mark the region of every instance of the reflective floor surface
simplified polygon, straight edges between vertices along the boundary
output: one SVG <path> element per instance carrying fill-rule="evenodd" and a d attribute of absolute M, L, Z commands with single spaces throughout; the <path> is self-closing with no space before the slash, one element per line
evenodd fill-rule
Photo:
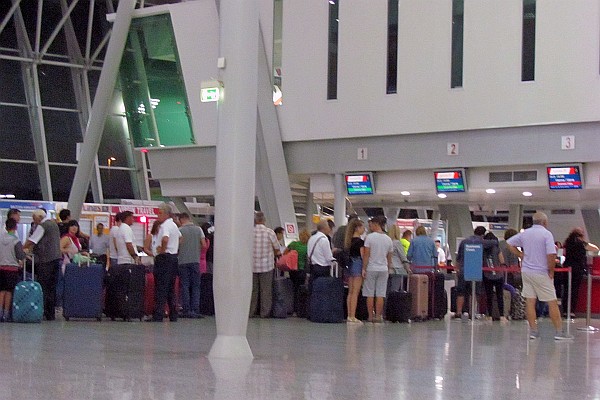
<path fill-rule="evenodd" d="M 128 399 L 486 399 L 600 399 L 600 333 L 577 332 L 576 327 L 585 327 L 585 320 L 578 320 L 570 327 L 576 339 L 569 342 L 554 342 L 550 321 L 542 320 L 540 324 L 541 337 L 535 341 L 528 341 L 526 324 L 522 321 L 465 323 L 449 320 L 418 323 L 374 325 L 316 324 L 300 319 L 275 320 L 253 319 L 249 321 L 248 340 L 255 357 L 252 362 L 227 361 L 211 362 L 207 357 L 216 334 L 214 317 L 201 320 L 180 320 L 176 323 L 60 321 L 29 325 L 8 323 L 0 324 L 0 399 Z"/>

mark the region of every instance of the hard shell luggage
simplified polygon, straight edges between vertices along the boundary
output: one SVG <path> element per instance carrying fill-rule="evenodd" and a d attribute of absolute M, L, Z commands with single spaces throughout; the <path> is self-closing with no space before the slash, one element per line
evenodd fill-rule
<path fill-rule="evenodd" d="M 411 274 L 409 280 L 409 291 L 412 295 L 412 317 L 421 320 L 425 320 L 428 318 L 429 300 L 429 277 L 424 274 Z"/>
<path fill-rule="evenodd" d="M 388 293 L 386 304 L 386 319 L 391 322 L 409 322 L 411 318 L 412 306 L 412 293 L 404 291 L 393 291 Z"/>
<path fill-rule="evenodd" d="M 297 317 L 302 318 L 308 318 L 308 314 L 310 295 L 308 285 L 304 284 L 299 286 L 298 294 L 297 296 L 296 313 Z"/>
<path fill-rule="evenodd" d="M 203 273 L 200 277 L 200 314 L 208 316 L 214 315 L 215 311 L 213 289 L 213 273 Z"/>
<path fill-rule="evenodd" d="M 434 272 L 429 274 L 429 294 L 430 298 L 429 311 L 429 317 L 433 319 L 443 319 L 448 312 L 447 293 L 444 286 L 445 280 L 445 274 L 440 272 Z"/>
<path fill-rule="evenodd" d="M 314 322 L 329 323 L 338 323 L 343 322 L 345 318 L 343 305 L 345 300 L 344 297 L 344 287 L 342 279 L 339 278 L 339 272 L 336 264 L 332 269 L 330 277 L 320 277 L 314 280 L 312 284 L 312 292 L 310 296 L 309 309 L 309 319 Z"/>
<path fill-rule="evenodd" d="M 26 268 L 23 269 L 23 280 L 16 285 L 13 293 L 12 306 L 12 318 L 13 322 L 27 323 L 34 322 L 42 322 L 44 308 L 43 303 L 43 294 L 41 285 L 33 280 L 34 272 L 34 257 L 32 256 L 31 266 L 32 270 L 31 275 L 31 280 L 28 280 L 26 276 Z"/>
<path fill-rule="evenodd" d="M 144 315 L 144 297 L 146 281 L 146 273 L 144 265 L 129 264 L 119 264 L 110 268 L 107 274 L 106 281 L 107 290 L 106 295 L 105 314 L 113 320 L 117 318 L 121 318 L 126 321 L 133 319 L 142 319 Z"/>
<path fill-rule="evenodd" d="M 65 266 L 64 281 L 63 308 L 63 316 L 67 322 L 71 318 L 94 318 L 101 322 L 102 316 L 102 303 L 104 272 L 104 268 L 102 264 L 91 264 L 88 266 L 80 266 L 76 264 L 70 263 Z"/>
<path fill-rule="evenodd" d="M 292 281 L 289 277 L 281 276 L 279 271 L 276 270 L 274 279 L 273 280 L 273 287 L 272 316 L 275 318 L 286 318 L 293 313 L 294 303 L 294 289 Z"/>

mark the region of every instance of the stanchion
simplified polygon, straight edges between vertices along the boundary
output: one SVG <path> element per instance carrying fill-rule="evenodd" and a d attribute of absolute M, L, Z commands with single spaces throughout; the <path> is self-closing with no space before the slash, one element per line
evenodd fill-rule
<path fill-rule="evenodd" d="M 572 322 L 571 315 L 571 310 L 572 304 L 571 304 L 572 282 L 572 270 L 569 266 L 568 271 L 568 286 L 567 313 L 567 336 L 571 335 L 570 334 L 570 327 Z"/>
<path fill-rule="evenodd" d="M 591 268 L 588 268 L 587 285 L 587 293 L 586 316 L 586 326 L 582 328 L 578 328 L 579 331 L 596 332 L 600 329 L 591 326 L 591 303 L 592 285 L 592 281 Z"/>
<path fill-rule="evenodd" d="M 472 288 L 471 295 L 471 317 L 472 323 L 475 323 L 477 313 L 477 309 L 476 296 L 477 298 L 476 289 L 476 283 L 475 281 L 471 281 Z"/>

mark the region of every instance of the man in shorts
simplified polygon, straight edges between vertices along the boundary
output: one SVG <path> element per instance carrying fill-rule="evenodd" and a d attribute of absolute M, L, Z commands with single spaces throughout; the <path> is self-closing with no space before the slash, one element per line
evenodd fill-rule
<path fill-rule="evenodd" d="M 553 281 L 556 255 L 556 249 L 552 233 L 547 230 L 548 218 L 543 212 L 536 212 L 533 216 L 533 226 L 507 240 L 509 250 L 522 259 L 523 296 L 526 300 L 526 315 L 530 330 L 529 338 L 533 340 L 539 337 L 535 308 L 536 298 L 548 303 L 550 317 L 556 331 L 554 338 L 558 340 L 573 339 L 562 331 L 562 322 Z M 519 246 L 522 250 L 517 249 Z"/>
<path fill-rule="evenodd" d="M 392 260 L 393 246 L 391 238 L 385 232 L 386 218 L 383 216 L 376 216 L 369 221 L 369 229 L 371 233 L 365 238 L 362 273 L 364 280 L 362 293 L 367 299 L 367 307 L 369 314 L 368 321 L 375 323 L 383 323 L 383 317 L 382 317 L 384 302 L 386 295 L 389 272 L 392 268 Z"/>

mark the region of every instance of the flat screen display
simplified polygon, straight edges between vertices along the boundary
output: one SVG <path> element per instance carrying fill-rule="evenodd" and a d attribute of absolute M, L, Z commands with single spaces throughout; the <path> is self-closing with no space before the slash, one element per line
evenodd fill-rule
<path fill-rule="evenodd" d="M 458 170 L 438 171 L 434 172 L 437 193 L 458 193 L 466 191 L 466 184 L 465 173 L 464 169 L 456 169 Z"/>
<path fill-rule="evenodd" d="M 581 165 L 569 165 L 565 166 L 547 166 L 547 172 L 549 187 L 552 190 L 558 190 L 581 189 L 583 188 Z"/>
<path fill-rule="evenodd" d="M 375 190 L 373 178 L 373 174 L 369 172 L 367 173 L 358 173 L 346 174 L 345 177 L 347 192 L 348 195 L 371 195 L 375 193 Z"/>

